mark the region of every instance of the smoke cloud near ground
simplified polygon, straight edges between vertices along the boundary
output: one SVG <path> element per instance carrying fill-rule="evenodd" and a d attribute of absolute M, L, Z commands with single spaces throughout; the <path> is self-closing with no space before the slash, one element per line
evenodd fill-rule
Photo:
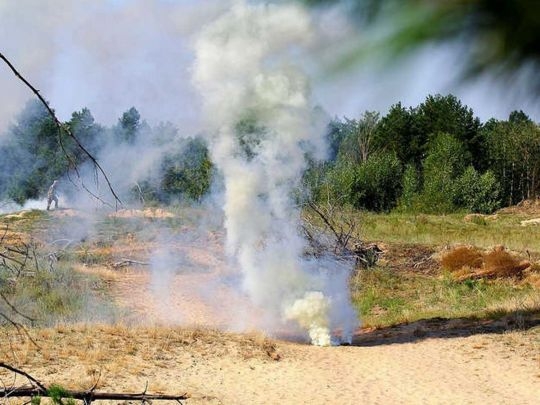
<path fill-rule="evenodd" d="M 299 233 L 300 219 L 293 193 L 298 187 L 308 157 L 323 160 L 326 150 L 323 133 L 327 115 L 315 113 L 310 81 L 299 65 L 306 65 L 321 37 L 332 35 L 313 23 L 307 11 L 298 5 L 268 5 L 243 2 L 186 2 L 181 8 L 164 1 L 102 2 L 58 2 L 54 12 L 40 2 L 26 0 L 17 8 L 1 3 L 3 32 L 19 32 L 22 27 L 37 26 L 28 36 L 33 47 L 40 48 L 34 56 L 10 42 L 2 43 L 2 50 L 44 94 L 63 121 L 76 109 L 88 106 L 98 123 L 112 126 L 97 134 L 101 146 L 95 156 L 123 200 L 143 181 L 158 182 L 162 158 L 173 151 L 182 152 L 181 139 L 200 131 L 206 132 L 213 160 L 221 174 L 216 177 L 215 193 L 204 201 L 206 214 L 197 219 L 197 226 L 169 235 L 170 228 L 155 220 L 137 235 L 161 235 L 148 246 L 150 278 L 147 291 L 156 303 L 156 317 L 173 324 L 192 323 L 185 307 L 175 305 L 177 298 L 189 300 L 207 319 L 218 320 L 218 327 L 230 330 L 262 329 L 271 334 L 302 332 L 318 345 L 328 345 L 349 340 L 358 320 L 348 298 L 348 276 L 351 268 L 328 258 L 319 261 L 303 256 L 306 243 Z M 87 163 L 79 168 L 84 184 L 93 194 L 83 190 L 74 172 L 71 179 L 59 179 L 60 208 L 75 208 L 73 220 L 63 214 L 63 229 L 55 231 L 54 238 L 63 238 L 77 244 L 93 238 L 114 211 L 95 196 L 115 206 L 103 178 L 95 182 L 95 170 Z M 154 131 L 155 126 L 141 125 L 132 142 L 120 142 L 113 134 L 118 117 L 131 106 L 137 106 L 142 118 L 154 122 L 170 120 L 179 126 L 179 133 Z M 224 206 L 226 239 L 207 243 L 222 215 L 214 212 L 216 204 Z M 13 90 L 12 106 L 27 99 L 13 76 L 0 75 Z M 178 276 L 189 270 L 199 274 L 183 279 L 191 285 L 189 291 L 178 285 Z M 45 199 L 23 207 L 5 206 L 5 211 L 21 208 L 46 208 Z M 190 259 L 195 249 L 213 249 L 214 259 L 209 252 Z M 244 131 L 240 142 L 237 124 L 250 123 Z M 9 109 L 3 109 L 0 126 L 6 125 Z M 32 6 L 44 12 L 39 19 Z M 223 257 L 217 250 L 225 242 Z M 94 28 L 99 19 L 100 31 Z"/>
<path fill-rule="evenodd" d="M 243 273 L 243 286 L 253 303 L 264 310 L 270 327 L 278 328 L 287 321 L 292 321 L 308 332 L 313 344 L 329 345 L 334 341 L 349 340 L 357 319 L 350 305 L 346 277 L 325 277 L 331 272 L 339 274 L 340 269 L 323 269 L 320 262 L 303 259 L 302 254 L 306 243 L 299 234 L 299 212 L 292 195 L 306 166 L 306 153 L 318 159 L 324 156 L 323 128 L 315 128 L 308 80 L 301 70 L 290 62 L 297 47 L 309 42 L 311 34 L 309 15 L 302 9 L 292 5 L 275 6 L 251 5 L 237 1 L 230 11 L 206 27 L 197 39 L 194 81 L 202 96 L 205 113 L 211 126 L 209 140 L 213 160 L 224 175 L 225 201 L 224 207 L 228 255 L 237 262 Z M 247 116 L 256 122 L 256 128 L 246 134 L 239 133 L 238 125 Z M 342 330 L 342 336 L 331 336 L 336 327 Z M 348 315 L 336 317 L 332 315 L 344 313 Z"/>

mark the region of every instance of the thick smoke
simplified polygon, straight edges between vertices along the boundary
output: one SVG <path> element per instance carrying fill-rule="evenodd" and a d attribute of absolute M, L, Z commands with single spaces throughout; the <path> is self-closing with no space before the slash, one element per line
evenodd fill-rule
<path fill-rule="evenodd" d="M 299 212 L 292 195 L 306 166 L 306 153 L 320 159 L 324 153 L 323 133 L 315 127 L 309 96 L 309 83 L 302 71 L 290 63 L 298 52 L 298 46 L 308 43 L 311 35 L 309 18 L 302 8 L 291 5 L 257 6 L 238 1 L 230 11 L 205 28 L 196 41 L 196 59 L 194 67 L 194 81 L 203 98 L 204 110 L 211 127 L 209 142 L 213 160 L 223 174 L 225 191 L 225 225 L 227 233 L 227 253 L 236 260 L 242 271 L 244 287 L 254 304 L 263 308 L 274 328 L 291 320 L 308 332 L 314 344 L 324 345 L 349 339 L 357 319 L 348 299 L 347 270 L 302 257 L 306 242 L 299 234 Z M 249 131 L 239 131 L 240 126 L 246 119 L 255 123 Z M 341 330 L 341 335 L 332 337 L 332 331 Z"/>

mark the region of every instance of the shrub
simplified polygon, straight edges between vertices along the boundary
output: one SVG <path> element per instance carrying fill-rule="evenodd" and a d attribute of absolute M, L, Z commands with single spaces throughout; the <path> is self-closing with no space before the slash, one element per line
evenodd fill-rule
<path fill-rule="evenodd" d="M 402 192 L 398 202 L 398 210 L 402 212 L 413 212 L 417 211 L 419 203 L 420 180 L 418 171 L 414 165 L 407 165 L 403 174 L 402 185 Z"/>

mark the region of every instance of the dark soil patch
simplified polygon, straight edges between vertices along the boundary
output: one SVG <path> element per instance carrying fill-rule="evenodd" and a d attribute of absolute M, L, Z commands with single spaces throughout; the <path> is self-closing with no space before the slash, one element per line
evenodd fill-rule
<path fill-rule="evenodd" d="M 438 252 L 437 248 L 433 246 L 417 244 L 403 244 L 399 243 L 391 244 L 381 244 L 378 246 L 384 251 L 378 265 L 382 267 L 398 272 L 411 272 L 429 275 L 439 274 L 440 265 L 434 256 Z"/>

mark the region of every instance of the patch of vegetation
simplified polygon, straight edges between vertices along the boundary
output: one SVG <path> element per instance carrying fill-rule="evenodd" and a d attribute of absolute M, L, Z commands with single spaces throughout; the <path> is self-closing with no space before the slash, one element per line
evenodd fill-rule
<path fill-rule="evenodd" d="M 533 256 L 540 253 L 540 227 L 520 227 L 520 221 L 526 218 L 530 218 L 530 215 L 510 214 L 499 213 L 495 219 L 486 220 L 484 224 L 480 225 L 470 221 L 465 221 L 465 214 L 436 215 L 396 213 L 384 214 L 343 210 L 344 221 L 353 216 L 360 227 L 356 236 L 363 240 L 402 243 L 409 243 L 442 246 L 459 244 L 476 246 L 482 248 L 488 248 L 498 245 L 502 245 L 511 250 L 523 252 L 529 251 Z"/>
<path fill-rule="evenodd" d="M 398 272 L 379 267 L 372 270 L 358 272 L 351 281 L 353 301 L 365 326 L 383 327 L 437 317 L 448 318 L 474 317 L 481 318 L 497 318 L 515 311 L 540 307 L 539 292 L 529 285 L 519 285 L 511 280 L 486 281 L 481 279 L 456 282 L 450 274 L 444 273 L 437 277 L 427 276 L 410 272 Z"/>

